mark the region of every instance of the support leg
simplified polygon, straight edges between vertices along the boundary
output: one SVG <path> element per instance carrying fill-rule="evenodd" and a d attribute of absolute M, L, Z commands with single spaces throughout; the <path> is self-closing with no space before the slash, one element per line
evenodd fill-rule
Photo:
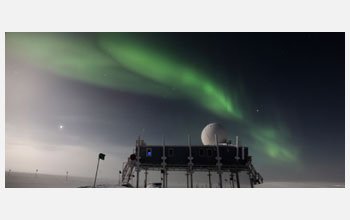
<path fill-rule="evenodd" d="M 147 186 L 147 175 L 148 173 L 146 168 L 145 173 L 145 177 L 144 184 L 144 188 L 148 187 Z"/>
<path fill-rule="evenodd" d="M 254 184 L 252 174 L 249 174 L 250 182 L 251 188 L 254 188 Z"/>
<path fill-rule="evenodd" d="M 191 169 L 190 174 L 190 185 L 192 189 L 193 187 L 193 172 Z"/>
<path fill-rule="evenodd" d="M 232 184 L 232 188 L 235 188 L 234 183 L 234 176 L 232 171 L 230 174 L 230 179 Z"/>
<path fill-rule="evenodd" d="M 240 183 L 239 176 L 239 172 L 236 172 L 236 178 L 237 184 L 237 188 L 240 188 Z"/>
<path fill-rule="evenodd" d="M 219 187 L 222 188 L 223 188 L 222 177 L 222 175 L 220 171 L 218 172 L 219 174 Z"/>
<path fill-rule="evenodd" d="M 166 188 L 168 188 L 168 171 L 166 171 Z"/>
<path fill-rule="evenodd" d="M 187 170 L 186 174 L 187 184 L 187 188 L 189 188 L 189 172 Z"/>
<path fill-rule="evenodd" d="M 162 181 L 163 179 L 163 185 L 162 183 L 164 189 L 165 187 L 166 189 L 166 178 L 165 180 L 166 177 L 165 172 L 167 171 L 163 170 L 163 176 Z"/>
<path fill-rule="evenodd" d="M 136 188 L 139 188 L 139 169 L 137 170 L 136 183 Z"/>
<path fill-rule="evenodd" d="M 211 175 L 210 170 L 208 171 L 209 183 L 209 188 L 212 188 Z"/>

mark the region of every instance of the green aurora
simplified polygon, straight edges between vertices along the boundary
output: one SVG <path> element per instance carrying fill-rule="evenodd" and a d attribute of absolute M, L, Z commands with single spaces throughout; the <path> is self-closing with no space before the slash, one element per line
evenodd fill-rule
<path fill-rule="evenodd" d="M 64 33 L 6 33 L 6 57 L 11 56 L 15 57 L 54 74 L 95 85 L 127 92 L 176 99 L 181 99 L 185 98 L 192 101 L 201 107 L 216 115 L 239 123 L 246 127 L 248 133 L 267 157 L 286 162 L 299 161 L 297 149 L 291 146 L 288 141 L 289 137 L 287 130 L 275 125 L 259 126 L 249 119 L 249 115 L 244 115 L 243 105 L 239 102 L 241 98 L 248 99 L 239 90 L 235 91 L 230 88 L 230 92 L 222 86 L 222 82 L 212 78 L 210 73 L 193 66 L 174 56 L 150 44 L 145 43 L 142 39 L 135 38 L 135 34 L 115 33 L 100 33 L 88 38 L 79 37 L 79 33 L 75 35 Z"/>

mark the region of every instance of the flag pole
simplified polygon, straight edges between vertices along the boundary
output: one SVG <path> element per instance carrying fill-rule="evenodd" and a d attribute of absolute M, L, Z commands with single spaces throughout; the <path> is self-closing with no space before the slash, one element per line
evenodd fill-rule
<path fill-rule="evenodd" d="M 96 182 L 98 171 L 100 159 L 100 156 L 98 156 L 98 160 L 96 172 L 94 182 L 93 188 L 97 187 L 96 186 Z"/>

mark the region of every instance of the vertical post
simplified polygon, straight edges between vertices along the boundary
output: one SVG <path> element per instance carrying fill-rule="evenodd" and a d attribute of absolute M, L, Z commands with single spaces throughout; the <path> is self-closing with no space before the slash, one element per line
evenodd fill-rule
<path fill-rule="evenodd" d="M 192 156 L 191 141 L 191 137 L 192 136 L 188 135 L 188 139 L 189 153 L 189 158 L 188 156 L 189 161 L 188 165 L 189 165 L 190 183 L 191 188 L 193 188 L 193 166 L 192 168 L 193 164 L 192 162 L 193 158 Z"/>
<path fill-rule="evenodd" d="M 240 172 L 236 171 L 236 178 L 237 184 L 237 188 L 240 188 L 240 182 L 239 177 L 239 173 Z"/>
<path fill-rule="evenodd" d="M 190 187 L 193 188 L 193 174 L 191 170 L 190 177 Z"/>
<path fill-rule="evenodd" d="M 96 182 L 98 171 L 100 159 L 99 155 L 98 158 L 98 160 L 96 172 L 94 182 L 93 188 L 97 187 L 96 186 Z"/>
<path fill-rule="evenodd" d="M 212 188 L 211 175 L 210 170 L 208 170 L 209 184 L 209 188 Z"/>
<path fill-rule="evenodd" d="M 237 170 L 236 173 L 236 178 L 237 184 L 237 188 L 241 188 L 241 185 L 239 181 L 239 174 Z"/>
<path fill-rule="evenodd" d="M 66 181 L 68 181 L 68 171 L 66 171 Z"/>
<path fill-rule="evenodd" d="M 140 164 L 140 148 L 141 140 L 139 135 L 137 146 L 136 145 L 137 149 L 137 155 L 136 160 L 137 158 L 136 165 L 136 188 L 139 188 L 139 180 Z"/>
<path fill-rule="evenodd" d="M 124 184 L 124 177 L 125 179 L 127 174 L 126 167 L 126 162 L 123 162 L 122 167 L 122 171 L 119 171 L 120 175 L 121 173 L 121 177 L 120 186 L 123 182 Z M 129 158 L 128 159 L 129 161 Z"/>
<path fill-rule="evenodd" d="M 232 188 L 235 188 L 234 183 L 234 178 L 232 170 L 230 174 L 230 179 L 232 183 Z"/>
<path fill-rule="evenodd" d="M 168 188 L 168 171 L 166 169 L 166 188 Z"/>
<path fill-rule="evenodd" d="M 223 188 L 222 179 L 221 163 L 221 159 L 219 151 L 218 141 L 217 138 L 217 134 L 215 134 L 215 140 L 217 152 L 217 158 L 216 156 L 217 162 L 217 167 L 218 171 L 217 171 L 219 175 L 219 187 L 222 188 Z"/>
<path fill-rule="evenodd" d="M 119 181 L 119 186 L 121 186 L 121 170 L 119 170 L 119 178 L 118 183 Z"/>
<path fill-rule="evenodd" d="M 162 177 L 163 183 L 163 188 L 166 188 L 166 164 L 165 159 L 166 161 L 165 150 L 165 138 L 163 135 L 163 141 L 162 139 L 163 145 L 163 154 L 162 159 L 163 163 L 162 161 L 163 171 L 163 179 Z"/>
<path fill-rule="evenodd" d="M 193 173 L 191 170 L 190 177 L 190 187 L 193 188 Z"/>
<path fill-rule="evenodd" d="M 147 186 L 147 175 L 148 173 L 146 168 L 145 170 L 145 174 L 144 187 L 145 189 Z"/>
<path fill-rule="evenodd" d="M 187 184 L 187 188 L 189 188 L 189 171 L 187 169 L 186 174 Z"/>
<path fill-rule="evenodd" d="M 137 172 L 136 177 L 136 188 L 139 188 L 139 172 L 137 167 L 137 171 L 136 174 Z"/>
<path fill-rule="evenodd" d="M 248 174 L 249 176 L 251 188 L 254 188 L 253 178 L 251 173 Z"/>

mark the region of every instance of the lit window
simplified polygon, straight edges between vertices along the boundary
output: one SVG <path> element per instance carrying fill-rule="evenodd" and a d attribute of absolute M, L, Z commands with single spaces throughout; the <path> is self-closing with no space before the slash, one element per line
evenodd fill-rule
<path fill-rule="evenodd" d="M 151 157 L 152 155 L 152 149 L 151 148 L 147 148 L 146 151 L 146 157 Z"/>

